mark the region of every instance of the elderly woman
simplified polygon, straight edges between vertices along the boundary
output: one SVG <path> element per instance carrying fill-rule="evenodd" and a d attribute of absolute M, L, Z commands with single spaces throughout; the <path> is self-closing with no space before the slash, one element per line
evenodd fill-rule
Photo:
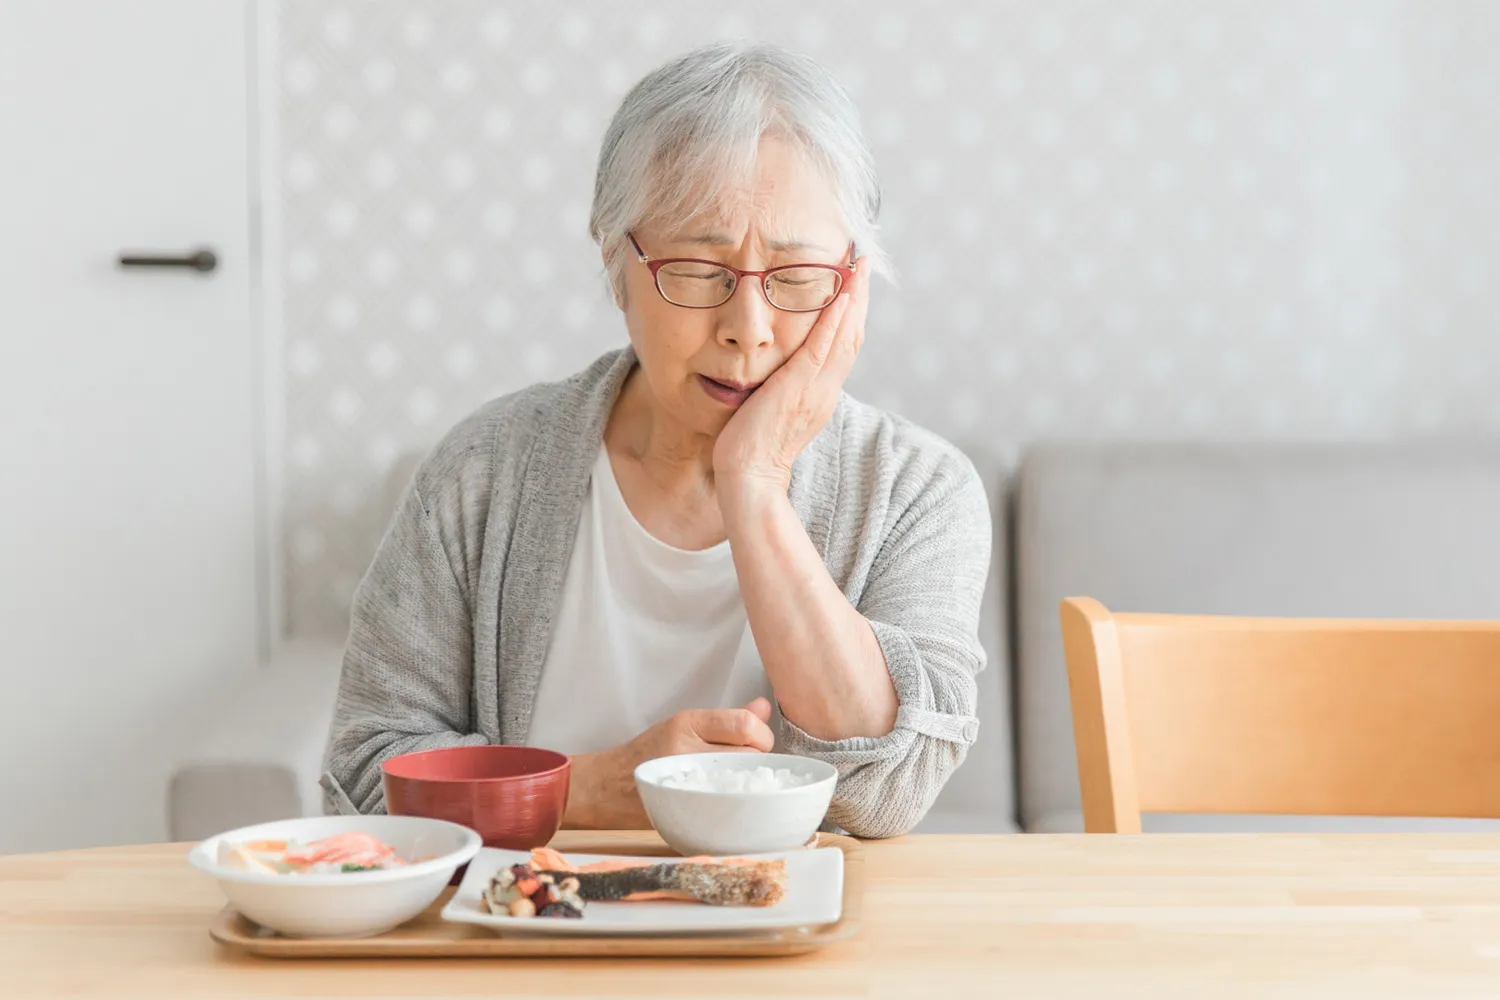
<path fill-rule="evenodd" d="M 977 621 L 990 553 L 989 505 L 971 463 L 946 441 L 841 393 L 863 340 L 871 274 L 882 267 L 876 236 L 878 180 L 850 98 L 820 65 L 771 46 L 723 45 L 697 50 L 651 73 L 628 93 L 609 127 L 598 163 L 591 222 L 631 343 L 563 382 L 534 386 L 488 403 L 450 432 L 422 464 L 357 594 L 323 783 L 332 809 L 383 810 L 380 763 L 396 754 L 466 744 L 533 744 L 572 756 L 567 826 L 646 828 L 631 772 L 644 759 L 687 752 L 780 750 L 833 762 L 840 776 L 827 822 L 859 836 L 894 836 L 917 824 L 976 736 Z"/>

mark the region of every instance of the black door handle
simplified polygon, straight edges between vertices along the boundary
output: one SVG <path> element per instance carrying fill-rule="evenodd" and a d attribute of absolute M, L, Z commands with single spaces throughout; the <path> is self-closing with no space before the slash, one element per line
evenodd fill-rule
<path fill-rule="evenodd" d="M 121 253 L 117 261 L 121 267 L 138 267 L 159 268 L 163 267 L 184 268 L 206 273 L 214 271 L 218 265 L 217 255 L 208 247 L 201 247 L 181 255 L 162 254 L 143 251 L 128 251 Z"/>

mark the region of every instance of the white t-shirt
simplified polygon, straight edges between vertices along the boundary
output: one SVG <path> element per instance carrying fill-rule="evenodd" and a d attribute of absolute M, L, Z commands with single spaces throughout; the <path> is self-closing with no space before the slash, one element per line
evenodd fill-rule
<path fill-rule="evenodd" d="M 701 551 L 680 550 L 653 537 L 634 517 L 621 494 L 606 448 L 601 447 L 585 498 L 531 718 L 527 743 L 569 754 L 596 752 L 624 743 L 656 723 L 684 709 L 741 707 L 757 696 L 773 696 L 748 625 L 728 541 Z"/>

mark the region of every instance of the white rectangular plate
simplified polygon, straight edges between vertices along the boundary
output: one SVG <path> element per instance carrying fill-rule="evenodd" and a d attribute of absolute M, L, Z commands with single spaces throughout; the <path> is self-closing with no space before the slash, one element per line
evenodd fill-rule
<path fill-rule="evenodd" d="M 721 907 L 664 901 L 626 903 L 588 902 L 582 919 L 520 918 L 489 913 L 481 896 L 496 871 L 505 866 L 528 862 L 527 852 L 483 848 L 473 859 L 459 888 L 441 913 L 444 920 L 482 925 L 507 934 L 570 935 L 656 935 L 741 933 L 792 927 L 812 927 L 836 922 L 841 917 L 843 888 L 843 851 L 833 848 L 755 856 L 768 859 L 783 858 L 787 866 L 787 890 L 781 902 L 771 907 Z M 616 856 L 568 853 L 568 859 L 579 866 L 602 860 L 622 860 Z M 624 858 L 645 864 L 670 863 L 673 858 Z"/>

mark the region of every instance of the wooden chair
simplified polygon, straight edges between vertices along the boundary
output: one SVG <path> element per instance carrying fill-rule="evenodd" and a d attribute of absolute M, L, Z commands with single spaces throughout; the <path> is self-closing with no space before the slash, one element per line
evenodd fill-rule
<path fill-rule="evenodd" d="M 1269 619 L 1112 613 L 1090 597 L 1064 600 L 1061 613 L 1086 831 L 1139 833 L 1141 812 L 1243 813 L 1449 817 L 1500 817 L 1500 622 Z"/>

